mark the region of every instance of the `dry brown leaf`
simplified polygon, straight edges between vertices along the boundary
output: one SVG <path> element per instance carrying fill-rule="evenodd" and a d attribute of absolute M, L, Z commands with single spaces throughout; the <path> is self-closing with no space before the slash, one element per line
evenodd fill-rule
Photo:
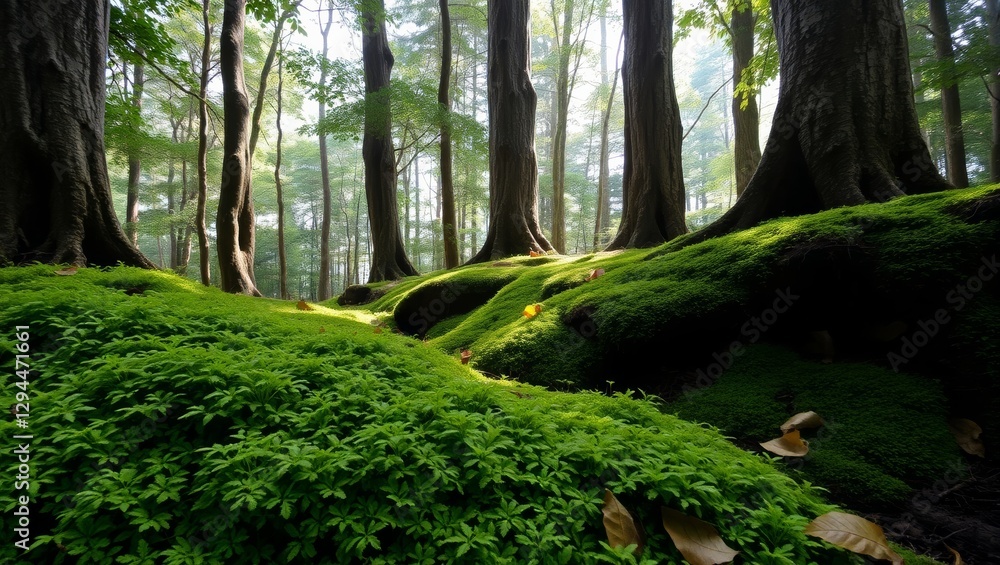
<path fill-rule="evenodd" d="M 791 457 L 803 457 L 809 452 L 808 444 L 801 439 L 799 430 L 794 429 L 786 433 L 782 437 L 764 443 L 760 443 L 761 447 L 770 452 L 780 456 Z"/>
<path fill-rule="evenodd" d="M 533 250 L 529 250 L 529 256 L 532 257 L 540 257 L 541 255 L 541 254 Z"/>
<path fill-rule="evenodd" d="M 472 355 L 471 351 L 467 349 L 463 349 L 461 352 L 461 361 L 463 365 L 467 365 Z"/>
<path fill-rule="evenodd" d="M 787 420 L 780 428 L 784 434 L 792 430 L 798 430 L 816 428 L 825 425 L 823 420 L 816 412 L 810 411 L 796 414 Z"/>
<path fill-rule="evenodd" d="M 78 267 L 72 266 L 65 269 L 55 271 L 55 274 L 61 276 L 71 276 L 77 274 Z"/>
<path fill-rule="evenodd" d="M 895 565 L 904 565 L 903 559 L 890 548 L 883 531 L 878 525 L 858 516 L 834 511 L 815 518 L 805 529 L 804 533 L 824 540 L 830 543 L 859 554 L 867 555 L 879 559 L 889 560 Z"/>
<path fill-rule="evenodd" d="M 592 281 L 604 275 L 605 271 L 602 267 L 591 271 L 588 276 L 586 281 Z"/>
<path fill-rule="evenodd" d="M 967 453 L 981 457 L 985 457 L 985 448 L 980 438 L 982 431 L 981 427 L 973 421 L 963 418 L 951 419 L 948 423 L 949 429 L 955 438 L 959 446 Z"/>
<path fill-rule="evenodd" d="M 534 317 L 542 311 L 542 304 L 533 304 L 525 307 L 523 315 L 529 319 Z"/>
<path fill-rule="evenodd" d="M 301 300 L 296 304 L 297 309 L 305 311 L 313 310 L 313 306 L 312 308 L 305 300 Z"/>
<path fill-rule="evenodd" d="M 692 565 L 718 565 L 732 562 L 739 552 L 728 547 L 719 535 L 713 525 L 696 518 L 687 516 L 678 511 L 665 507 L 661 507 L 663 526 L 670 536 L 674 544 L 688 562 Z"/>
<path fill-rule="evenodd" d="M 615 548 L 624 547 L 635 544 L 634 554 L 642 553 L 643 544 L 634 520 L 629 512 L 617 499 L 610 490 L 606 489 L 604 498 L 603 515 L 603 521 L 610 545 Z"/>
<path fill-rule="evenodd" d="M 955 559 L 953 565 L 965 565 L 965 563 L 961 556 L 959 552 L 953 548 L 945 544 L 945 546 L 953 555 Z"/>

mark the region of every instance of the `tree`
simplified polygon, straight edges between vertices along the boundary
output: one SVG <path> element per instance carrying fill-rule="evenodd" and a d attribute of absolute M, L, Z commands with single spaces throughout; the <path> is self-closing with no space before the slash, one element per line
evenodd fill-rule
<path fill-rule="evenodd" d="M 323 302 L 331 297 L 330 270 L 330 229 L 332 200 L 329 173 L 329 159 L 327 147 L 327 134 L 322 129 L 319 133 L 320 163 L 322 186 L 322 198 L 323 204 L 321 221 L 319 283 L 318 299 Z M 332 25 L 333 13 L 333 5 L 327 7 L 327 20 L 321 29 L 322 43 L 322 56 L 320 60 L 321 71 L 319 86 L 319 119 L 321 123 L 326 119 L 327 78 L 328 68 L 327 62 L 329 33 Z"/>
<path fill-rule="evenodd" d="M 277 227 L 279 271 L 279 297 L 283 299 L 289 299 L 290 297 L 287 286 L 288 276 L 285 236 L 285 215 L 283 190 L 281 178 L 283 133 L 281 121 L 282 117 L 282 98 L 284 82 L 283 78 L 284 50 L 282 45 L 278 66 L 276 122 L 277 135 L 276 142 L 276 158 L 274 172 L 277 206 Z"/>
<path fill-rule="evenodd" d="M 941 91 L 941 99 L 945 130 L 946 160 L 948 180 L 957 187 L 962 188 L 969 186 L 966 158 L 965 144 L 962 126 L 962 112 L 959 93 L 958 77 L 955 71 L 955 57 L 951 34 L 951 27 L 949 22 L 945 0 L 929 0 L 931 28 L 934 38 L 935 51 L 939 62 L 945 69 Z"/>
<path fill-rule="evenodd" d="M 392 280 L 417 274 L 406 255 L 399 228 L 396 188 L 396 167 L 391 128 L 391 112 L 388 99 L 391 69 L 394 61 L 388 42 L 384 20 L 384 0 L 363 2 L 361 14 L 363 29 L 362 55 L 365 81 L 365 120 L 362 152 L 365 168 L 365 184 L 371 233 L 372 255 L 369 282 Z"/>
<path fill-rule="evenodd" d="M 452 68 L 452 44 L 451 21 L 448 0 L 439 0 L 441 17 L 441 66 L 438 99 L 443 114 L 441 123 L 440 142 L 441 189 L 442 211 L 442 230 L 444 245 L 445 267 L 450 269 L 459 266 L 459 260 L 455 204 L 452 153 L 449 86 Z"/>
<path fill-rule="evenodd" d="M 553 250 L 538 224 L 538 174 L 534 139 L 537 96 L 530 79 L 530 38 L 529 34 L 530 0 L 489 0 L 488 5 L 488 60 L 487 69 L 489 120 L 489 163 L 490 221 L 484 246 L 468 263 L 479 263 L 531 252 L 546 253 Z"/>
<path fill-rule="evenodd" d="M 685 193 L 681 160 L 682 129 L 672 76 L 672 1 L 623 0 L 625 51 L 623 63 L 623 91 L 625 98 L 625 153 L 622 221 L 618 232 L 608 249 L 655 246 L 685 233 Z"/>
<path fill-rule="evenodd" d="M 222 180 L 216 226 L 221 288 L 227 292 L 260 296 L 254 279 L 255 225 L 251 187 L 251 168 L 249 143 L 250 121 L 250 109 L 243 71 L 243 50 L 247 0 L 226 0 L 220 42 L 220 60 L 223 88 L 224 118 L 224 151 Z"/>
<path fill-rule="evenodd" d="M 987 88 L 990 96 L 992 123 L 992 137 L 990 161 L 990 178 L 992 182 L 1000 182 L 1000 61 L 991 70 L 990 77 Z M 989 44 L 996 52 L 1000 52 L 1000 0 L 986 0 L 989 35 Z"/>
<path fill-rule="evenodd" d="M 776 216 L 812 213 L 822 209 L 884 201 L 903 194 L 942 190 L 949 186 L 937 170 L 921 137 L 914 102 L 901 0 L 853 0 L 838 2 L 798 2 L 794 0 L 773 0 L 772 9 L 782 74 L 774 121 L 761 163 L 744 195 L 720 220 L 683 240 L 684 245 L 755 225 Z"/>
<path fill-rule="evenodd" d="M 759 141 L 760 120 L 755 91 L 749 88 L 744 96 L 734 96 L 732 107 L 734 121 L 736 190 L 738 196 L 742 195 L 761 159 L 761 151 Z M 733 62 L 733 83 L 737 86 L 746 79 L 745 75 L 750 71 L 751 60 L 754 55 L 754 32 L 757 15 L 748 1 L 732 8 L 730 28 Z"/>
<path fill-rule="evenodd" d="M 200 275 L 202 284 L 208 287 L 211 283 L 209 245 L 206 223 L 208 184 L 207 175 L 208 123 L 209 117 L 208 113 L 207 90 L 210 72 L 211 52 L 212 26 L 210 22 L 210 0 L 202 0 L 203 38 L 199 84 L 199 104 L 198 165 L 198 191 L 195 227 L 198 236 L 199 248 Z"/>
<path fill-rule="evenodd" d="M 135 148 L 130 149 L 128 159 L 128 179 L 126 224 L 125 228 L 127 236 L 133 245 L 137 245 L 138 240 L 137 225 L 139 217 L 139 187 L 141 171 L 141 160 Z M 138 114 L 141 110 L 144 80 L 144 64 L 140 62 L 134 62 L 132 69 L 132 91 L 131 102 Z"/>
<path fill-rule="evenodd" d="M 44 261 L 54 263 L 114 265 L 118 262 L 152 269 L 152 265 L 127 239 L 114 213 L 104 148 L 105 76 L 111 7 L 109 0 L 88 1 L 62 0 L 40 3 L 23 0 L 7 0 L 0 4 L 0 81 L 4 86 L 4 94 L 0 100 L 0 167 L 4 177 L 0 187 L 0 262 Z"/>

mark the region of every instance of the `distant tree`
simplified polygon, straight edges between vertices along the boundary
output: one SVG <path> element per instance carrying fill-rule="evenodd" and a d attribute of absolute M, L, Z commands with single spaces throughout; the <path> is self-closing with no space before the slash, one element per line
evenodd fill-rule
<path fill-rule="evenodd" d="M 0 100 L 0 171 L 4 171 L 0 188 L 0 263 L 37 260 L 55 263 L 114 265 L 118 263 L 151 268 L 152 264 L 130 243 L 114 214 L 104 147 L 105 79 L 111 6 L 109 0 L 54 0 L 42 3 L 25 0 L 6 0 L 0 4 L 0 82 L 5 90 Z"/>
<path fill-rule="evenodd" d="M 962 188 L 969 186 L 965 143 L 962 125 L 962 113 L 959 90 L 959 78 L 955 70 L 955 56 L 951 33 L 951 27 L 948 16 L 946 0 L 929 0 L 931 28 L 934 38 L 935 49 L 939 64 L 944 68 L 941 89 L 941 99 L 945 130 L 946 159 L 948 180 L 957 187 Z"/>
<path fill-rule="evenodd" d="M 440 81 L 438 91 L 438 99 L 443 115 L 441 122 L 440 141 L 440 161 L 441 173 L 442 227 L 445 267 L 450 269 L 458 266 L 459 262 L 453 169 L 451 127 L 451 103 L 449 92 L 452 68 L 452 37 L 450 12 L 447 0 L 439 0 L 441 20 L 441 60 Z"/>
<path fill-rule="evenodd" d="M 468 263 L 478 263 L 533 252 L 546 253 L 554 250 L 538 225 L 538 173 L 534 140 L 537 97 L 530 78 L 530 0 L 491 0 L 488 4 L 488 46 L 489 162 L 490 221 L 486 239 L 482 248 Z"/>
<path fill-rule="evenodd" d="M 330 298 L 332 290 L 330 278 L 330 236 L 332 197 L 330 185 L 329 158 L 327 147 L 327 134 L 325 130 L 319 131 L 320 169 L 322 185 L 322 215 L 321 220 L 319 281 L 318 300 L 324 301 Z M 329 35 L 333 21 L 333 5 L 328 5 L 326 12 L 326 21 L 322 26 L 320 31 L 322 38 L 322 50 L 320 62 L 321 71 L 318 88 L 319 92 L 319 122 L 325 121 L 327 108 L 328 72 L 329 67 L 326 63 L 329 46 Z"/>
<path fill-rule="evenodd" d="M 1000 182 L 1000 57 L 996 57 L 996 62 L 991 69 L 990 78 L 988 82 L 988 92 L 990 96 L 992 124 L 992 135 L 990 165 L 990 180 L 995 183 Z M 986 0 L 989 31 L 989 44 L 993 49 L 995 53 L 1000 53 L 1000 0 Z"/>
<path fill-rule="evenodd" d="M 782 78 L 771 134 L 759 167 L 742 198 L 722 218 L 683 241 L 684 245 L 752 226 L 776 216 L 811 213 L 822 209 L 887 200 L 905 193 L 935 192 L 949 187 L 933 163 L 919 129 L 915 107 L 901 0 L 846 0 L 815 2 L 772 0 L 772 7 Z"/>
<path fill-rule="evenodd" d="M 672 75 L 672 1 L 623 0 L 625 53 L 623 63 L 623 90 L 625 98 L 625 152 L 622 220 L 617 234 L 608 249 L 655 246 L 685 233 L 685 193 L 681 157 L 682 130 Z"/>
<path fill-rule="evenodd" d="M 198 155 L 197 159 L 198 179 L 198 191 L 195 224 L 198 240 L 200 276 L 202 284 L 208 287 L 211 283 L 210 264 L 210 250 L 206 223 L 208 188 L 207 157 L 208 149 L 208 123 L 209 119 L 207 99 L 211 57 L 211 44 L 213 28 L 210 21 L 210 0 L 202 0 L 203 41 L 202 46 L 198 96 L 199 100 L 198 139 Z"/>

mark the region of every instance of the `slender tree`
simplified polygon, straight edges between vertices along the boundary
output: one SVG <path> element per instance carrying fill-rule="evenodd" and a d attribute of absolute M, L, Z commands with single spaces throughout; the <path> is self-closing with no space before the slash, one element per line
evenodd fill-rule
<path fill-rule="evenodd" d="M 363 3 L 361 14 L 363 29 L 362 55 L 364 67 L 366 104 L 362 153 L 365 166 L 365 185 L 371 234 L 372 254 L 369 282 L 392 280 L 417 274 L 406 255 L 399 227 L 396 188 L 397 175 L 391 128 L 391 116 L 388 97 L 391 71 L 394 61 L 386 35 L 384 0 L 371 0 Z"/>
<path fill-rule="evenodd" d="M 255 222 L 251 186 L 251 169 L 249 145 L 250 119 L 250 108 L 244 77 L 243 54 L 246 11 L 246 0 L 225 0 L 220 43 L 220 60 L 223 88 L 224 118 L 224 148 L 222 181 L 216 227 L 218 235 L 217 242 L 220 266 L 220 281 L 222 289 L 227 292 L 260 296 L 254 279 Z"/>
<path fill-rule="evenodd" d="M 759 140 L 760 120 L 755 91 L 749 88 L 745 96 L 735 95 L 732 102 L 734 125 L 736 191 L 738 196 L 742 195 L 761 159 L 761 152 Z M 756 14 L 749 2 L 744 2 L 733 7 L 730 28 L 733 62 L 733 84 L 738 85 L 744 80 L 754 54 L 755 26 Z"/>
<path fill-rule="evenodd" d="M 599 153 L 599 168 L 598 187 L 593 244 L 595 250 L 599 249 L 603 242 L 602 238 L 610 225 L 610 206 L 609 183 L 610 179 L 609 154 L 609 134 L 611 117 L 620 69 L 616 66 L 607 101 L 602 115 L 600 148 Z M 602 83 L 607 84 L 606 50 L 606 19 L 602 17 L 601 23 L 602 35 Z M 619 52 L 621 46 L 619 42 Z"/>
<path fill-rule="evenodd" d="M 941 96 L 945 133 L 946 168 L 948 179 L 955 187 L 963 188 L 969 186 L 959 90 L 958 79 L 955 67 L 955 58 L 950 26 L 945 0 L 929 0 L 931 28 L 933 34 L 936 56 L 944 70 L 941 87 Z"/>
<path fill-rule="evenodd" d="M 290 299 L 287 285 L 288 273 L 285 237 L 285 209 L 282 183 L 281 178 L 283 133 L 282 126 L 283 78 L 283 46 L 278 61 L 277 105 L 276 110 L 276 156 L 274 174 L 277 205 L 277 228 L 279 271 L 279 296 L 283 299 Z"/>
<path fill-rule="evenodd" d="M 569 89 L 569 71 L 571 55 L 571 29 L 573 24 L 574 0 L 565 0 L 563 11 L 563 24 L 560 31 L 555 3 L 551 1 L 553 23 L 556 36 L 555 47 L 558 51 L 558 62 L 556 66 L 556 87 L 553 98 L 555 115 L 555 120 L 551 134 L 552 142 L 551 156 L 552 160 L 552 183 L 553 189 L 551 242 L 555 250 L 560 253 L 565 253 L 566 247 L 565 218 L 565 158 L 570 96 Z"/>
<path fill-rule="evenodd" d="M 130 147 L 128 158 L 128 181 L 126 203 L 126 221 L 125 232 L 133 245 L 137 245 L 138 241 L 137 225 L 139 220 L 139 188 L 141 172 L 141 162 L 138 152 L 135 147 Z M 142 104 L 143 86 L 145 81 L 144 66 L 142 62 L 137 61 L 133 64 L 132 81 L 132 103 L 137 113 L 141 113 Z M 142 56 L 140 51 L 137 55 Z"/>
<path fill-rule="evenodd" d="M 684 245 L 752 226 L 776 216 L 811 213 L 823 209 L 887 200 L 905 193 L 935 192 L 949 187 L 937 170 L 921 136 L 914 103 L 905 25 L 900 0 L 828 0 L 813 2 L 772 0 L 772 10 L 782 72 L 782 79 L 772 128 L 760 165 L 742 198 L 719 220 L 684 240 Z"/>
<path fill-rule="evenodd" d="M 439 0 L 441 20 L 441 67 L 438 94 L 438 100 L 443 114 L 440 133 L 441 198 L 442 212 L 442 231 L 444 242 L 444 253 L 445 267 L 451 269 L 459 265 L 453 172 L 451 130 L 451 102 L 449 94 L 452 66 L 452 40 L 451 21 L 448 0 Z"/>
<path fill-rule="evenodd" d="M 198 190 L 195 226 L 198 235 L 199 247 L 200 275 L 202 284 L 208 287 L 211 283 L 210 266 L 210 249 L 206 223 L 208 182 L 207 172 L 208 126 L 209 117 L 208 113 L 207 92 L 210 74 L 211 54 L 211 44 L 213 29 L 210 20 L 210 0 L 203 0 L 202 7 L 203 30 L 204 36 L 202 45 L 199 87 L 199 100 L 198 169 Z"/>
<path fill-rule="evenodd" d="M 546 253 L 554 249 L 542 233 L 538 221 L 538 175 L 534 137 L 537 96 L 530 79 L 530 0 L 489 0 L 488 5 L 488 95 L 489 117 L 490 219 L 486 239 L 482 248 L 469 262 L 476 263 L 535 252 Z"/>
<path fill-rule="evenodd" d="M 992 120 L 992 133 L 990 165 L 990 180 L 995 183 L 1000 182 L 1000 62 L 997 62 L 992 71 L 988 86 L 988 91 L 990 96 Z M 989 30 L 989 44 L 996 50 L 1000 51 L 1000 0 L 986 0 Z"/>
<path fill-rule="evenodd" d="M 625 152 L 622 221 L 618 233 L 608 247 L 612 249 L 655 246 L 685 233 L 685 193 L 681 160 L 682 129 L 672 76 L 672 1 L 623 0 L 625 54 L 623 62 L 623 91 L 625 98 Z"/>
<path fill-rule="evenodd" d="M 0 186 L 0 263 L 38 260 L 53 263 L 112 265 L 118 263 L 151 268 L 152 264 L 128 241 L 114 213 L 104 147 L 105 83 L 110 11 L 110 0 L 54 0 L 42 3 L 25 0 L 6 0 L 0 3 L 0 82 L 5 90 L 0 100 L 0 170 L 4 173 Z"/>
<path fill-rule="evenodd" d="M 330 233 L 332 206 L 332 198 L 330 186 L 329 161 L 326 131 L 319 131 L 320 167 L 322 187 L 322 207 L 320 245 L 320 264 L 318 297 L 321 302 L 329 299 L 332 291 L 330 279 Z M 322 55 L 320 61 L 321 70 L 319 88 L 319 119 L 321 123 L 326 119 L 326 112 L 328 69 L 327 58 L 329 46 L 328 40 L 333 18 L 333 5 L 327 5 L 327 22 L 321 27 L 322 45 Z"/>

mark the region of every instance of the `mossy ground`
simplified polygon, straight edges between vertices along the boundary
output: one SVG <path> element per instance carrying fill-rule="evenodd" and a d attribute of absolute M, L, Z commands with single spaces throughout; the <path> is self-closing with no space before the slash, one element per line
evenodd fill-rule
<path fill-rule="evenodd" d="M 0 320 L 30 327 L 31 528 L 33 549 L 23 556 L 8 542 L 0 554 L 16 563 L 278 563 L 307 561 L 314 563 L 527 563 L 635 562 L 632 557 L 606 548 L 600 509 L 603 488 L 610 488 L 636 513 L 649 535 L 643 563 L 681 563 L 657 519 L 659 505 L 671 506 L 710 521 L 748 563 L 848 563 L 855 558 L 801 533 L 808 520 L 830 509 L 811 488 L 796 483 L 763 458 L 738 449 L 718 433 L 662 413 L 655 404 L 625 394 L 561 393 L 508 381 L 488 380 L 431 346 L 372 326 L 373 315 L 358 311 L 298 310 L 294 303 L 226 295 L 167 274 L 124 268 L 108 270 L 82 269 L 74 276 L 56 276 L 53 267 L 0 268 Z M 0 395 L 14 398 L 14 332 L 0 336 L 0 363 L 6 376 Z M 0 425 L 5 438 L 19 431 L 10 418 Z M 0 505 L 8 515 L 16 506 L 7 490 Z"/>

